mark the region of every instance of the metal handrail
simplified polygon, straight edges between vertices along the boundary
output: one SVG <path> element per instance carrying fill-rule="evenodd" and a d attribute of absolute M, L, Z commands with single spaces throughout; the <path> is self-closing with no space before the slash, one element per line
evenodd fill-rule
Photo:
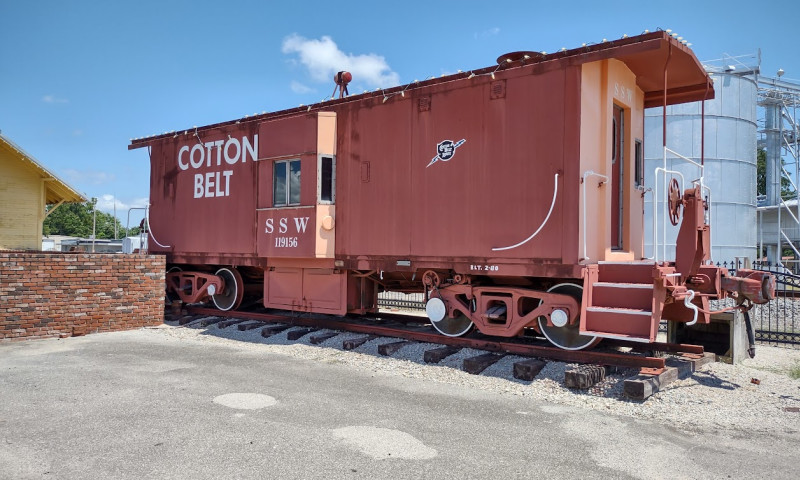
<path fill-rule="evenodd" d="M 126 223 L 126 236 L 128 235 L 130 228 L 129 223 L 130 225 L 130 217 L 131 211 L 136 210 L 146 210 L 146 207 L 132 207 L 128 209 L 128 211 Z"/>
<path fill-rule="evenodd" d="M 145 207 L 133 207 L 129 208 L 126 223 L 126 237 L 129 231 L 130 215 L 132 210 L 145 210 L 145 217 L 144 217 L 146 228 L 147 233 L 153 240 L 157 245 L 163 248 L 172 248 L 168 245 L 163 245 L 159 242 L 157 240 L 153 234 L 150 224 L 149 215 L 149 204 Z M 139 234 L 140 240 L 140 252 L 146 251 L 145 244 L 143 236 L 144 232 L 140 230 Z"/>
<path fill-rule="evenodd" d="M 583 261 L 588 261 L 589 259 L 587 252 L 586 229 L 586 179 L 592 176 L 596 176 L 601 178 L 604 180 L 599 183 L 598 188 L 608 182 L 608 177 L 590 170 L 584 172 L 581 178 L 583 203 L 582 217 L 583 233 Z"/>
<path fill-rule="evenodd" d="M 682 192 L 684 188 L 685 180 L 682 173 L 678 171 L 670 170 L 661 167 L 657 167 L 654 172 L 653 203 L 653 255 L 652 259 L 657 262 L 658 260 L 658 212 L 659 190 L 658 185 L 659 171 L 664 173 L 663 187 L 666 194 L 667 189 L 667 174 L 674 175 L 680 177 L 680 188 Z M 662 233 L 663 240 L 662 245 L 662 260 L 666 259 L 666 215 L 664 213 Z"/>
<path fill-rule="evenodd" d="M 147 230 L 149 235 L 157 245 L 163 248 L 171 248 L 171 246 L 161 244 L 155 237 L 152 231 L 149 218 L 149 203 L 146 208 L 145 217 L 147 225 Z"/>
<path fill-rule="evenodd" d="M 658 240 L 658 225 L 659 177 L 659 173 L 663 171 L 663 180 L 662 184 L 664 193 L 668 191 L 667 182 L 667 174 L 680 177 L 680 188 L 683 193 L 685 181 L 683 174 L 678 171 L 667 169 L 667 155 L 670 154 L 691 164 L 699 168 L 700 174 L 699 178 L 691 183 L 699 182 L 701 188 L 701 192 L 707 191 L 710 199 L 711 194 L 711 190 L 704 182 L 704 165 L 680 154 L 664 146 L 663 148 L 662 167 L 657 167 L 654 172 L 653 218 L 653 254 L 652 259 L 659 262 L 658 248 L 660 246 L 662 250 L 661 261 L 666 260 L 666 212 L 663 216 L 662 225 L 662 240 L 660 244 Z"/>

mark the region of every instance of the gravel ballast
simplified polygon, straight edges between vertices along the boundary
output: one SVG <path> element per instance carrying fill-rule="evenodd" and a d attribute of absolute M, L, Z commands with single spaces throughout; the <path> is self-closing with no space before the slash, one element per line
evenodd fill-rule
<path fill-rule="evenodd" d="M 578 407 L 669 424 L 689 431 L 715 429 L 800 434 L 800 380 L 791 378 L 790 371 L 800 368 L 800 351 L 758 345 L 756 358 L 746 360 L 739 365 L 712 363 L 689 377 L 670 384 L 644 402 L 629 400 L 622 395 L 624 379 L 636 374 L 635 370 L 612 371 L 603 382 L 586 391 L 570 390 L 563 386 L 564 372 L 575 365 L 551 360 L 533 381 L 524 381 L 513 378 L 512 365 L 524 357 L 507 355 L 477 376 L 461 371 L 463 359 L 486 352 L 466 348 L 436 364 L 426 364 L 423 359 L 424 351 L 438 347 L 432 344 L 414 343 L 406 345 L 390 357 L 378 355 L 378 345 L 398 341 L 393 338 L 376 338 L 351 351 L 342 350 L 342 341 L 365 335 L 344 332 L 318 345 L 310 345 L 310 337 L 328 332 L 324 328 L 293 342 L 286 339 L 289 329 L 267 338 L 262 337 L 259 328 L 240 332 L 235 326 L 220 330 L 215 324 L 202 329 L 195 321 L 187 328 L 170 323 L 149 330 L 156 335 L 201 342 L 228 343 L 238 349 L 262 351 L 332 364 L 340 364 L 388 377 L 399 376 L 478 389 L 502 395 L 516 395 L 567 406 Z"/>

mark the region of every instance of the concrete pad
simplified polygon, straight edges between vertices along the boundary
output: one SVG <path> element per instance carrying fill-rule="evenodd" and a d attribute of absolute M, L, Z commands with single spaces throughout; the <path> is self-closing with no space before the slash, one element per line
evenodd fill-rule
<path fill-rule="evenodd" d="M 795 478 L 797 436 L 779 432 L 748 431 L 743 435 L 698 428 L 688 434 L 669 425 L 521 396 L 422 378 L 407 378 L 389 369 L 368 368 L 359 360 L 365 354 L 292 343 L 285 350 L 311 349 L 308 359 L 277 353 L 276 347 L 222 339 L 170 327 L 58 339 L 0 344 L 0 479 L 189 478 L 198 480 L 228 478 L 349 478 L 405 480 L 469 478 L 780 478 Z M 396 360 L 376 356 L 369 364 L 394 365 Z M 192 333 L 193 337 L 168 336 L 164 331 Z M 444 367 L 419 365 L 427 370 Z"/>

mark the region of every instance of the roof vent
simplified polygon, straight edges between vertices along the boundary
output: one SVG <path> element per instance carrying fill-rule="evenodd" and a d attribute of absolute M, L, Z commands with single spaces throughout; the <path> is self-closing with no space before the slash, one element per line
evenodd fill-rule
<path fill-rule="evenodd" d="M 542 55 L 540 52 L 528 51 L 519 51 L 507 53 L 498 57 L 496 61 L 497 61 L 498 65 L 509 65 L 513 63 L 521 62 L 523 64 L 526 62 L 539 57 Z"/>

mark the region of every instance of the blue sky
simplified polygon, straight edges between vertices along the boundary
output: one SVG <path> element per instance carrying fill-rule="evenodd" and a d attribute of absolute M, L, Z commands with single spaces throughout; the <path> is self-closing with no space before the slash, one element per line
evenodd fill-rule
<path fill-rule="evenodd" d="M 224 121 L 248 115 L 318 102 L 333 93 L 332 72 L 344 67 L 354 73 L 350 93 L 491 65 L 503 53 L 520 50 L 553 51 L 657 29 L 671 29 L 690 42 L 700 61 L 762 52 L 762 74 L 773 76 L 779 67 L 786 71 L 784 79 L 800 79 L 800 58 L 792 44 L 797 41 L 794 2 L 704 1 L 653 2 L 649 1 L 517 1 L 404 2 L 320 1 L 280 2 L 256 1 L 69 1 L 0 0 L 0 131 L 88 197 L 99 197 L 99 208 L 110 212 L 116 198 L 118 215 L 124 223 L 128 206 L 142 206 L 149 195 L 149 164 L 146 149 L 127 151 L 129 139 Z"/>

